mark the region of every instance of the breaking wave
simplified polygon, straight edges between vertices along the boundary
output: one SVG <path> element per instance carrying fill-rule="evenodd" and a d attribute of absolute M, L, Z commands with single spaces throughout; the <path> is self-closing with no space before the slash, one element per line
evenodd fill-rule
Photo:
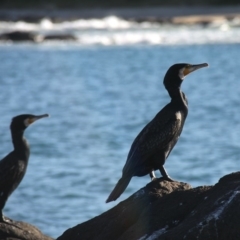
<path fill-rule="evenodd" d="M 240 19 L 237 18 L 230 21 L 226 20 L 216 21 L 209 24 L 182 25 L 180 24 L 165 24 L 157 22 L 148 22 L 150 21 L 137 22 L 126 20 L 114 16 L 110 16 L 102 19 L 80 19 L 72 21 L 67 21 L 56 23 L 46 18 L 37 23 L 30 23 L 22 21 L 14 22 L 0 22 L 0 34 L 16 31 L 33 33 L 35 36 L 35 41 L 39 43 L 44 43 L 50 41 L 59 42 L 71 41 L 64 36 L 71 36 L 77 44 L 86 45 L 122 45 L 145 44 L 155 45 L 162 44 L 168 45 L 183 44 L 194 44 L 217 43 L 240 43 Z M 53 36 L 52 40 L 46 40 L 45 36 Z M 63 36 L 63 38 L 58 37 Z"/>

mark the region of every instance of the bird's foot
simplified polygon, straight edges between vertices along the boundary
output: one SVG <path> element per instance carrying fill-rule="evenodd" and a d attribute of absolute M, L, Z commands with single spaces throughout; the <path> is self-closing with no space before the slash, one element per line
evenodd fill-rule
<path fill-rule="evenodd" d="M 159 169 L 163 179 L 164 180 L 171 182 L 175 182 L 175 180 L 171 179 L 167 172 L 163 166 L 160 166 Z"/>
<path fill-rule="evenodd" d="M 9 221 L 1 214 L 0 217 L 0 222 L 1 222 L 5 223 Z"/>
<path fill-rule="evenodd" d="M 151 171 L 149 175 L 150 175 L 151 181 L 157 180 L 156 179 L 156 177 L 154 171 Z"/>
<path fill-rule="evenodd" d="M 154 181 L 158 179 L 156 177 L 152 177 L 151 180 L 152 181 Z"/>
<path fill-rule="evenodd" d="M 168 176 L 164 177 L 164 180 L 171 182 L 175 182 L 175 180 L 174 180 Z"/>
<path fill-rule="evenodd" d="M 174 180 L 168 176 L 164 176 L 159 179 L 164 180 L 171 182 L 175 182 L 175 180 Z"/>
<path fill-rule="evenodd" d="M 5 215 L 0 215 L 0 222 L 7 223 L 8 224 L 13 222 L 14 221 L 9 218 L 4 216 Z"/>

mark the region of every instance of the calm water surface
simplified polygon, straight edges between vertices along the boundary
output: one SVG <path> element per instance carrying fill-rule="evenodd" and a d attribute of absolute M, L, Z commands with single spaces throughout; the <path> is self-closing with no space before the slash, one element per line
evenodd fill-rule
<path fill-rule="evenodd" d="M 169 157 L 165 166 L 171 177 L 180 181 L 187 182 L 194 186 L 215 184 L 221 176 L 239 170 L 240 152 L 239 142 L 240 126 L 240 86 L 239 82 L 240 70 L 240 44 L 173 45 L 165 46 L 150 45 L 124 46 L 81 46 L 69 43 L 48 45 L 40 44 L 0 44 L 0 74 L 1 92 L 0 97 L 1 119 L 0 125 L 1 137 L 0 159 L 12 150 L 9 126 L 12 117 L 22 113 L 44 114 L 49 113 L 51 117 L 37 122 L 28 128 L 25 134 L 31 146 L 31 154 L 28 170 L 22 183 L 10 198 L 4 210 L 4 214 L 11 218 L 26 221 L 37 226 L 45 233 L 56 238 L 66 229 L 91 218 L 107 210 L 126 198 L 150 181 L 150 177 L 133 178 L 126 190 L 116 203 L 105 204 L 106 199 L 120 177 L 131 143 L 139 132 L 170 99 L 162 84 L 163 77 L 169 66 L 178 62 L 200 63 L 207 62 L 211 67 L 199 70 L 186 77 L 182 87 L 188 98 L 189 104 L 189 114 L 181 138 Z"/>

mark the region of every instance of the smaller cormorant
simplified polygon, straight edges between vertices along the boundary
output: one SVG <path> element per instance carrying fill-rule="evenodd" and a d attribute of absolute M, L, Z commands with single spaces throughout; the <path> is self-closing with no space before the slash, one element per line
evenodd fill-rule
<path fill-rule="evenodd" d="M 50 116 L 47 114 L 37 116 L 28 114 L 23 114 L 17 116 L 13 118 L 10 127 L 11 133 L 14 150 L 11 152 L 0 161 L 0 211 L 1 209 L 0 218 L 0 222 L 4 222 L 4 218 L 2 212 L 3 209 L 8 198 L 15 189 L 17 188 L 24 176 L 27 168 L 30 153 L 30 149 L 26 139 L 25 139 L 23 135 L 26 128 L 35 121 L 42 118 Z"/>
<path fill-rule="evenodd" d="M 121 195 L 128 185 L 133 176 L 142 176 L 150 174 L 152 181 L 155 177 L 154 171 L 159 169 L 164 180 L 173 181 L 167 173 L 164 167 L 165 162 L 170 153 L 177 142 L 183 128 L 188 112 L 188 104 L 186 96 L 180 89 L 182 82 L 186 75 L 200 68 L 208 66 L 208 64 L 206 63 L 195 65 L 184 63 L 172 65 L 168 70 L 164 78 L 164 85 L 172 101 L 164 107 L 142 130 L 135 139 L 130 150 L 124 167 L 122 171 L 122 176 L 109 196 L 106 202 L 114 201 Z"/>

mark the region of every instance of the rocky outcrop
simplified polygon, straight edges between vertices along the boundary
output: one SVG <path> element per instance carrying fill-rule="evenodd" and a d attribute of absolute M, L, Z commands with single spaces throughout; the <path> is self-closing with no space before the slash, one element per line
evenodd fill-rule
<path fill-rule="evenodd" d="M 0 222 L 0 239 L 3 240 L 53 240 L 53 239 L 43 234 L 35 227 L 27 223 L 18 221 L 15 221 L 5 217 L 6 222 Z"/>
<path fill-rule="evenodd" d="M 72 36 L 74 35 L 68 34 L 53 34 L 49 35 L 43 36 L 43 40 L 73 40 L 71 41 L 77 40 L 76 37 Z"/>
<path fill-rule="evenodd" d="M 187 183 L 175 182 L 168 182 L 161 179 L 157 179 L 138 191 L 127 199 L 108 211 L 92 219 L 67 230 L 56 240 L 143 240 L 179 240 L 183 239 L 190 240 L 196 239 L 201 240 L 240 240 L 240 171 L 223 177 L 219 181 L 215 186 L 205 186 L 193 188 Z M 6 222 L 0 224 L 0 240 L 52 240 L 52 238 L 44 235 L 35 227 L 27 223 L 16 221 L 6 218 Z"/>
<path fill-rule="evenodd" d="M 0 34 L 0 40 L 4 40 L 7 41 L 5 40 L 18 41 L 34 41 L 34 37 L 36 37 L 31 32 L 23 31 L 14 31 L 12 32 L 11 32 Z"/>
<path fill-rule="evenodd" d="M 223 240 L 236 240 L 240 239 L 240 171 L 221 178 L 215 186 L 205 186 L 193 188 L 187 183 L 173 182 L 168 182 L 158 179 L 150 183 L 127 199 L 108 211 L 88 221 L 69 229 L 62 234 L 57 240 L 91 240 L 136 240 L 163 240 L 178 240 L 183 239 L 190 240 L 194 239 L 203 240 L 212 240 L 216 239 Z"/>
<path fill-rule="evenodd" d="M 23 31 L 14 31 L 12 32 L 4 33 L 0 34 L 0 40 L 3 41 L 12 41 L 16 42 L 25 41 L 30 41 L 39 42 L 47 40 L 70 40 L 72 41 L 77 40 L 75 36 L 70 34 L 64 33 L 60 34 L 42 35 L 36 32 L 35 33 L 31 32 Z"/>

